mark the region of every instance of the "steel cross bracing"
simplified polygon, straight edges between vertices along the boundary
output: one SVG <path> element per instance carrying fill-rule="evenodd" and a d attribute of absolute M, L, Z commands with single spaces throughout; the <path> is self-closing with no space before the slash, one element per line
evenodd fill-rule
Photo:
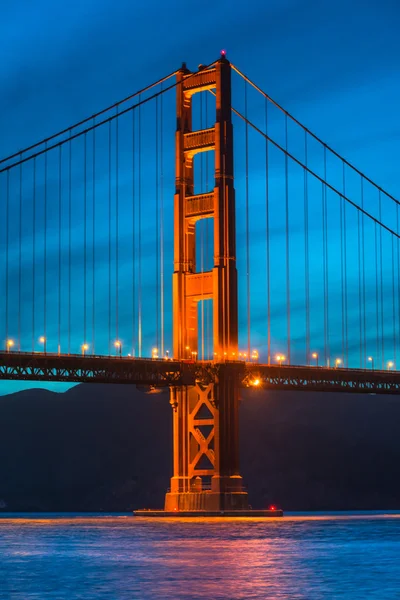
<path fill-rule="evenodd" d="M 227 363 L 197 362 L 94 356 L 20 353 L 16 352 L 1 352 L 0 357 L 0 379 L 16 380 L 51 381 L 82 383 L 108 383 L 135 384 L 162 387 L 193 385 L 197 382 L 206 385 L 213 382 L 218 383 L 218 377 L 221 364 Z M 230 362 L 238 370 L 240 386 L 258 389 L 360 393 L 400 394 L 400 372 L 296 366 L 280 366 L 238 362 Z"/>
<path fill-rule="evenodd" d="M 316 367 L 294 366 L 259 365 L 246 365 L 244 378 L 242 380 L 242 385 L 259 387 L 265 389 L 331 392 L 354 393 L 400 394 L 400 372 L 357 369 L 343 369 Z"/>
<path fill-rule="evenodd" d="M 192 369 L 177 361 L 168 361 L 119 357 L 46 354 L 8 352 L 2 352 L 0 356 L 0 379 L 11 380 L 19 380 L 72 382 L 85 383 L 130 383 L 157 386 L 187 385 L 194 382 L 194 374 Z"/>

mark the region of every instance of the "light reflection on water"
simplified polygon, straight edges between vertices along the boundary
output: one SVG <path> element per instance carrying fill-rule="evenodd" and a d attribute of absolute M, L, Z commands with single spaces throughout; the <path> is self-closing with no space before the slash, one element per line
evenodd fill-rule
<path fill-rule="evenodd" d="M 0 518 L 0 600 L 141 599 L 185 600 L 198 599 L 305 599 L 310 600 L 343 598 L 383 600 L 400 597 L 400 515 L 384 515 L 342 515 L 286 516 L 282 519 L 250 519 L 240 521 L 231 519 L 146 519 L 127 516 L 26 516 L 5 515 Z"/>

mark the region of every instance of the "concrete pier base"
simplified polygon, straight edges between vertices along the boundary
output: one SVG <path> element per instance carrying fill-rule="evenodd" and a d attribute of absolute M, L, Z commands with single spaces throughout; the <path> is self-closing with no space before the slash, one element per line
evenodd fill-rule
<path fill-rule="evenodd" d="M 279 509 L 271 510 L 228 510 L 204 511 L 198 510 L 184 511 L 186 510 L 178 511 L 152 510 L 141 509 L 133 512 L 134 515 L 139 517 L 186 518 L 212 518 L 217 517 L 236 518 L 240 519 L 245 518 L 274 518 L 283 517 L 283 511 Z"/>

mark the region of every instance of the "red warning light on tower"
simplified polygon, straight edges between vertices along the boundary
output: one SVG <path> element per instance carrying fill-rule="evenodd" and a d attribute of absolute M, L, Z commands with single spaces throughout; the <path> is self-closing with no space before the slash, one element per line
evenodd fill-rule
<path fill-rule="evenodd" d="M 224 58 L 226 57 L 226 50 L 224 49 L 223 48 L 220 52 L 221 57 Z"/>

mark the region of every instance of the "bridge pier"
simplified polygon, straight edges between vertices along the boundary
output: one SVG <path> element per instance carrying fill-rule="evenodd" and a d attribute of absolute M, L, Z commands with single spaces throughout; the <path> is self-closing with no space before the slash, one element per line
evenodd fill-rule
<path fill-rule="evenodd" d="M 171 404 L 173 408 L 173 474 L 170 491 L 165 495 L 165 511 L 203 511 L 248 510 L 248 496 L 243 487 L 239 469 L 239 433 L 238 412 L 240 371 L 237 364 L 216 364 L 215 382 L 204 385 L 199 383 L 195 385 L 171 389 Z"/>

